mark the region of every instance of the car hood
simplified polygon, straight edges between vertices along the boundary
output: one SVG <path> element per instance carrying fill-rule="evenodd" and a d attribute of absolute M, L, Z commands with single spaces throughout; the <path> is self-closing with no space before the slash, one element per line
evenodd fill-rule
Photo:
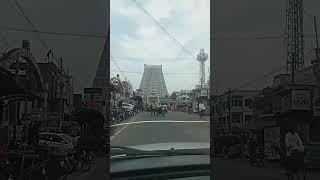
<path fill-rule="evenodd" d="M 177 150 L 180 149 L 209 149 L 210 147 L 210 143 L 202 143 L 184 142 L 172 142 L 168 143 L 160 143 L 146 144 L 142 145 L 130 146 L 130 148 L 132 148 L 145 151 L 162 150 L 169 150 L 173 148 Z"/>

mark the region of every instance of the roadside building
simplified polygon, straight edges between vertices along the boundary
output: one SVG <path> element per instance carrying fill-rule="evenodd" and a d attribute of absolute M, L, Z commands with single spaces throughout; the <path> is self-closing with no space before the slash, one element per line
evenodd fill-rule
<path fill-rule="evenodd" d="M 289 125 L 294 125 L 297 129 L 304 143 L 316 143 L 320 142 L 320 134 L 319 130 L 320 126 L 320 116 L 319 105 L 320 77 L 319 75 L 320 67 L 318 64 L 314 64 L 296 73 L 294 83 L 291 82 L 291 77 L 289 74 L 285 74 L 279 75 L 274 78 L 273 89 L 274 108 L 273 111 L 277 122 L 280 128 L 281 139 L 281 143 L 284 143 L 284 137 Z"/>
<path fill-rule="evenodd" d="M 250 131 L 255 131 L 255 123 L 252 118 L 253 112 L 253 108 L 252 103 L 255 96 L 262 91 L 256 90 L 235 90 L 230 92 L 230 94 L 227 92 L 221 95 L 215 97 L 215 102 L 211 103 L 215 106 L 213 113 L 216 130 L 215 134 L 218 136 L 222 136 L 227 135 L 230 133 L 244 133 L 248 135 Z M 229 102 L 229 95 L 230 97 L 230 114 L 228 109 Z"/>

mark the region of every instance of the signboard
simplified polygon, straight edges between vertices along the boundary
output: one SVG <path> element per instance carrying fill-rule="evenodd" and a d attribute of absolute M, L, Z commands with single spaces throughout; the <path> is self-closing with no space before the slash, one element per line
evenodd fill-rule
<path fill-rule="evenodd" d="M 320 89 L 315 89 L 314 93 L 313 102 L 313 116 L 320 116 Z"/>
<path fill-rule="evenodd" d="M 208 96 L 208 91 L 206 90 L 201 90 L 200 96 Z"/>
<path fill-rule="evenodd" d="M 306 90 L 292 90 L 292 97 L 291 106 L 292 110 L 310 110 L 311 108 L 311 101 L 310 91 Z"/>
<path fill-rule="evenodd" d="M 266 127 L 264 130 L 264 142 L 265 152 L 265 156 L 267 160 L 276 160 L 280 159 L 280 157 L 279 153 L 277 153 L 276 149 L 279 148 L 280 148 L 280 127 Z"/>

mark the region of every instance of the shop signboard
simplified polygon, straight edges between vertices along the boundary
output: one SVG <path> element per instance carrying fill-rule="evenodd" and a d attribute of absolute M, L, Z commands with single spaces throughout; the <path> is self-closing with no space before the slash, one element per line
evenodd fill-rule
<path fill-rule="evenodd" d="M 202 97 L 206 97 L 208 93 L 208 91 L 206 90 L 201 90 L 200 95 Z"/>
<path fill-rule="evenodd" d="M 292 90 L 292 94 L 291 100 L 292 98 L 291 105 L 292 110 L 311 110 L 311 98 L 310 91 L 308 90 Z"/>
<path fill-rule="evenodd" d="M 264 129 L 264 140 L 265 154 L 265 158 L 268 160 L 279 160 L 280 158 L 280 156 L 277 150 L 277 148 L 280 148 L 280 127 L 267 127 L 265 128 Z"/>

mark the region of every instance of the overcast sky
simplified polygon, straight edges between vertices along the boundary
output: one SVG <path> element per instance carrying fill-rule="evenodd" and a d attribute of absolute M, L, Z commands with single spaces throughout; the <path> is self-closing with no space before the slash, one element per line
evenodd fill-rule
<path fill-rule="evenodd" d="M 264 40 L 236 41 L 216 40 L 211 42 L 212 51 L 209 53 L 209 43 L 208 39 L 209 25 L 209 1 L 193 0 L 183 0 L 179 1 L 169 0 L 140 0 L 143 6 L 171 33 L 195 55 L 203 48 L 210 54 L 214 68 L 215 87 L 220 91 L 230 88 L 235 88 L 240 86 L 244 83 L 263 75 L 286 64 L 285 44 L 283 40 Z M 179 46 L 159 29 L 143 11 L 139 10 L 132 0 L 112 0 L 111 15 L 112 30 L 111 39 L 111 52 L 121 70 L 126 71 L 143 72 L 143 63 L 153 63 L 154 61 L 129 63 L 115 58 L 155 58 L 168 58 L 183 57 L 190 58 L 189 54 L 185 53 Z M 211 24 L 211 37 L 238 37 L 247 36 L 251 37 L 283 34 L 285 26 L 285 0 L 211 0 L 211 11 L 213 15 L 213 24 Z M 108 0 L 96 0 L 92 1 L 84 0 L 17 0 L 38 30 L 47 31 L 55 31 L 71 33 L 106 34 L 108 20 L 106 16 L 107 12 Z M 62 57 L 75 78 L 75 83 L 78 93 L 84 86 L 90 88 L 104 43 L 104 38 L 91 38 L 45 35 L 40 35 L 54 51 L 57 57 Z M 17 14 L 12 0 L 0 0 L 0 27 L 5 26 L 30 29 L 31 28 L 22 17 Z M 30 39 L 32 52 L 41 62 L 46 53 L 34 34 L 9 31 L 0 28 L 0 32 L 8 41 L 12 47 L 20 47 L 22 39 Z M 182 76 L 167 74 L 166 78 L 169 91 L 179 88 L 190 88 L 198 82 L 198 76 L 193 74 Z M 198 72 L 198 64 L 194 59 L 186 62 L 156 61 L 156 64 L 164 64 L 163 72 Z M 312 15 L 320 16 L 320 1 L 310 0 L 304 0 L 306 11 Z M 305 34 L 313 34 L 312 20 L 306 15 L 304 23 Z M 126 73 L 127 78 L 133 83 L 135 88 L 139 86 L 141 75 Z M 265 79 L 261 79 L 248 88 L 260 88 L 271 82 L 272 76 Z M 305 47 L 306 54 L 315 43 L 313 39 L 306 38 Z M 305 60 L 308 65 L 313 56 L 309 53 Z M 9 49 L 0 41 L 0 51 Z M 112 70 L 117 70 L 111 61 Z M 185 69 L 181 64 L 187 64 Z"/>
<path fill-rule="evenodd" d="M 152 17 L 148 16 L 133 0 L 111 0 L 111 53 L 113 60 L 111 63 L 111 72 L 114 77 L 118 72 L 122 78 L 126 77 L 132 84 L 134 89 L 139 88 L 140 83 L 144 69 L 144 64 L 150 64 L 163 65 L 163 70 L 165 79 L 169 93 L 177 90 L 194 88 L 196 84 L 199 84 L 199 63 L 195 58 L 202 47 L 210 55 L 210 0 L 138 0 Z M 177 40 L 176 41 L 162 30 L 161 25 Z M 209 76 L 209 69 L 210 63 L 208 58 L 206 72 L 208 78 Z M 154 17 L 160 24 L 153 22 Z M 169 74 L 171 73 L 186 73 L 184 74 Z M 119 67 L 121 71 L 126 71 L 122 73 L 119 72 Z M 183 46 L 179 45 L 180 42 Z"/>

